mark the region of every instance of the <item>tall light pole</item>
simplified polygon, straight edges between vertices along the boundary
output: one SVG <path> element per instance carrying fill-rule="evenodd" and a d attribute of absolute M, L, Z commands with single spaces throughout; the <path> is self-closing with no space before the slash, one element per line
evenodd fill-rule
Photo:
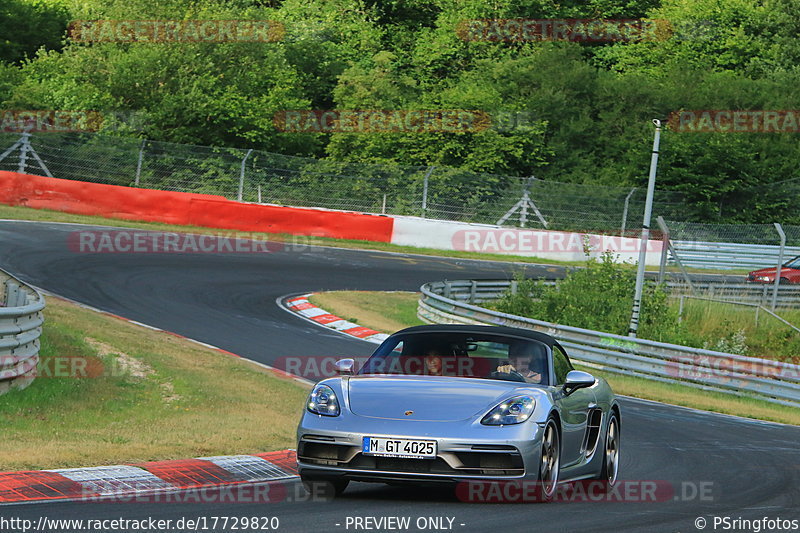
<path fill-rule="evenodd" d="M 652 121 L 656 128 L 654 136 L 645 208 L 643 224 L 640 241 L 640 247 L 635 292 L 631 318 L 628 335 L 635 338 L 637 334 L 639 322 L 644 281 L 646 256 L 652 212 L 652 208 L 655 186 L 656 171 L 659 153 L 659 148 L 661 128 L 661 122 L 657 118 Z"/>

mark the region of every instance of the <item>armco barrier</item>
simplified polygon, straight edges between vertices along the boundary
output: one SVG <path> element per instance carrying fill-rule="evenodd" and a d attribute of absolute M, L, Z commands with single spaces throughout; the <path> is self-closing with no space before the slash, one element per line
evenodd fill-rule
<path fill-rule="evenodd" d="M 24 388 L 33 381 L 39 360 L 39 339 L 43 322 L 42 310 L 46 307 L 44 298 L 40 293 L 4 271 L 0 270 L 0 282 L 3 287 L 2 295 L 3 299 L 0 308 L 0 395 L 13 388 Z"/>
<path fill-rule="evenodd" d="M 721 300 L 758 305 L 767 307 L 771 304 L 774 285 L 754 283 L 737 283 L 697 281 L 693 281 L 691 287 L 683 282 L 670 280 L 665 283 L 670 296 L 678 297 L 683 294 L 691 294 Z M 517 282 L 506 280 L 461 280 L 445 282 L 445 297 L 451 292 L 454 299 L 472 304 L 476 304 L 497 299 L 507 290 L 514 287 Z M 779 285 L 778 291 L 777 308 L 800 308 L 800 285 Z M 556 280 L 542 280 L 541 282 L 548 285 L 555 284 Z"/>
<path fill-rule="evenodd" d="M 255 232 L 280 233 L 347 239 L 391 242 L 393 219 L 385 216 L 317 209 L 238 203 L 219 196 L 145 189 L 67 180 L 0 171 L 0 203 L 86 215 L 96 215 L 104 217 Z"/>
<path fill-rule="evenodd" d="M 430 323 L 450 323 L 503 325 L 535 330 L 548 334 L 558 339 L 574 359 L 607 372 L 638 377 L 654 381 L 678 383 L 696 388 L 740 396 L 745 395 L 788 406 L 800 407 L 800 365 L 792 364 L 646 340 L 551 323 L 495 311 L 470 304 L 465 301 L 487 301 L 506 281 L 457 280 L 426 283 L 422 287 L 418 310 L 419 318 Z"/>
<path fill-rule="evenodd" d="M 751 269 L 774 268 L 778 264 L 780 249 L 779 245 L 767 245 L 690 241 L 673 241 L 672 244 L 679 259 L 684 266 L 693 268 L 710 269 Z M 788 246 L 784 250 L 784 262 L 800 255 L 800 247 Z M 674 258 L 670 253 L 670 261 L 674 263 Z"/>

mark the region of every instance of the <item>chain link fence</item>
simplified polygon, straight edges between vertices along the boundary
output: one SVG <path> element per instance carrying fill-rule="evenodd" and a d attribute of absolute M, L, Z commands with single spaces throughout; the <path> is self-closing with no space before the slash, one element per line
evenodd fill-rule
<path fill-rule="evenodd" d="M 54 133 L 0 135 L 0 169 L 78 180 L 146 188 L 220 195 L 232 200 L 416 216 L 437 219 L 494 224 L 503 219 L 505 224 L 559 230 L 610 233 L 635 233 L 641 225 L 646 189 L 563 183 L 527 177 L 516 177 L 440 167 L 420 167 L 384 164 L 353 163 L 289 156 L 262 151 L 189 145 L 87 133 Z M 653 214 L 675 219 L 685 210 L 685 199 L 679 192 L 656 191 Z"/>

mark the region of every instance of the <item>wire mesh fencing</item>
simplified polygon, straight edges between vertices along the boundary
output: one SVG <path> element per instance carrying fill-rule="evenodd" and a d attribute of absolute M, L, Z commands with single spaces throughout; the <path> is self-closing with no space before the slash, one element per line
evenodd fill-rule
<path fill-rule="evenodd" d="M 644 209 L 646 189 L 580 184 L 476 172 L 456 168 L 357 163 L 289 156 L 262 151 L 190 145 L 81 132 L 62 133 L 50 132 L 29 135 L 29 153 L 17 148 L 0 159 L 0 170 L 12 170 L 63 178 L 146 188 L 220 195 L 232 200 L 414 216 L 455 221 L 509 225 L 572 231 L 638 235 Z M 681 192 L 655 191 L 653 215 L 675 220 L 686 212 L 687 202 Z M 20 140 L 20 134 L 0 133 L 0 155 Z"/>

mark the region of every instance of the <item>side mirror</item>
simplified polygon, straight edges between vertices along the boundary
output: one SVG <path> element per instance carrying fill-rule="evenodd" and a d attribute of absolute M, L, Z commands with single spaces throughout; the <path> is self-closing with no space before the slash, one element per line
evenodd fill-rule
<path fill-rule="evenodd" d="M 595 384 L 596 380 L 594 376 L 586 372 L 576 370 L 572 370 L 567 374 L 565 384 L 564 382 L 563 389 L 567 396 L 576 390 L 593 386 Z"/>
<path fill-rule="evenodd" d="M 336 361 L 335 366 L 336 370 L 339 375 L 353 375 L 355 363 L 354 359 L 350 358 L 347 358 Z"/>

